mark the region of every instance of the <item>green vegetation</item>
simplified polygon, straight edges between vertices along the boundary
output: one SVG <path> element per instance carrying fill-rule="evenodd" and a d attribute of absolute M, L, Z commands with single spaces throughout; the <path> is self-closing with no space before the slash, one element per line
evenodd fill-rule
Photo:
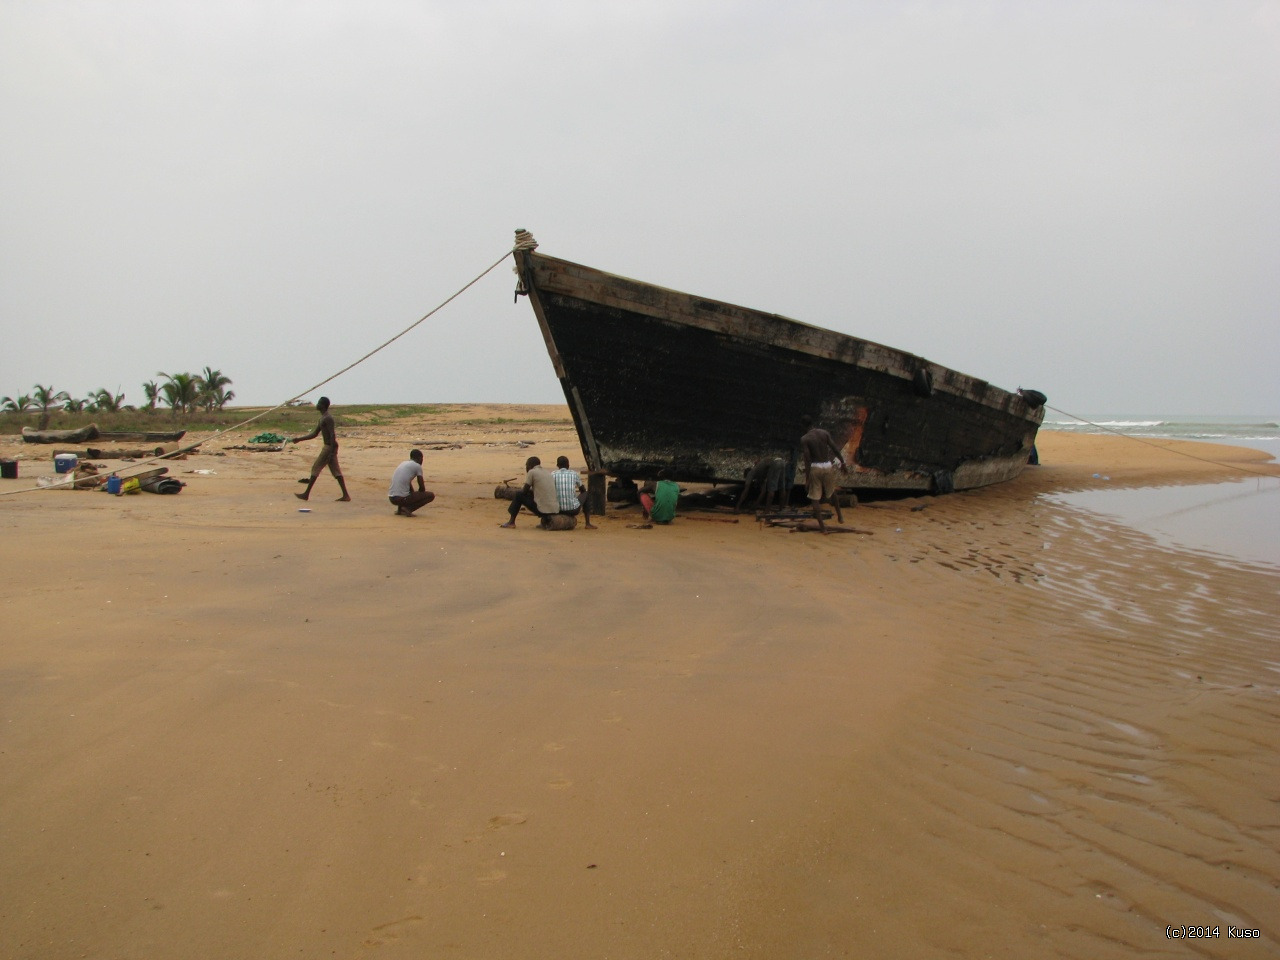
<path fill-rule="evenodd" d="M 142 385 L 145 401 L 144 411 L 153 412 L 161 401 L 169 405 L 173 420 L 200 409 L 211 413 L 220 412 L 236 394 L 226 389 L 233 381 L 221 371 L 206 365 L 200 374 L 158 372 L 157 377 L 164 378 L 164 382 L 148 381 Z M 31 393 L 0 398 L 0 412 L 19 416 L 29 412 L 38 412 L 37 429 L 50 429 L 56 408 L 71 414 L 87 413 L 110 414 L 136 410 L 133 406 L 125 404 L 125 393 L 119 388 L 114 392 L 104 386 L 82 398 L 73 397 L 66 391 L 55 391 L 53 387 L 36 384 Z"/>
<path fill-rule="evenodd" d="M 206 366 L 202 371 L 197 380 L 199 386 L 198 399 L 208 410 L 222 410 L 226 403 L 233 399 L 235 395 L 234 391 L 228 391 L 224 388 L 233 382 L 219 370 Z"/>
<path fill-rule="evenodd" d="M 335 415 L 340 416 L 345 422 L 366 425 L 384 425 L 410 417 L 428 416 L 443 413 L 446 407 L 438 405 L 404 404 L 389 405 L 385 404 L 358 404 L 339 407 L 335 405 L 332 409 Z M 313 407 L 306 407 L 313 419 L 315 415 Z"/>
<path fill-rule="evenodd" d="M 40 410 L 39 429 L 46 429 L 50 420 L 52 409 L 70 398 L 65 391 L 54 391 L 53 387 L 37 385 L 33 389 L 32 399 L 34 408 Z"/>
<path fill-rule="evenodd" d="M 47 429 L 74 429 L 94 422 L 101 430 L 109 432 L 139 432 L 184 429 L 194 432 L 216 431 L 234 426 L 270 408 L 260 407 L 224 407 L 212 410 L 193 408 L 178 416 L 164 409 L 123 407 L 113 410 L 86 407 L 73 411 L 65 406 L 61 409 L 52 411 Z M 333 407 L 332 411 L 341 426 L 383 426 L 414 418 L 422 419 L 442 414 L 448 409 L 440 405 L 414 404 L 365 404 Z M 290 435 L 308 433 L 315 425 L 319 417 L 312 403 L 299 403 L 272 411 L 244 428 L 255 433 L 267 431 Z M 28 404 L 18 411 L 22 398 L 18 397 L 10 407 L 5 397 L 0 403 L 0 434 L 20 434 L 22 426 L 35 426 L 39 408 Z"/>
<path fill-rule="evenodd" d="M 0 408 L 5 412 L 12 412 L 20 415 L 32 409 L 33 403 L 31 396 L 26 394 L 22 394 L 17 397 L 6 397 L 0 398 Z"/>
<path fill-rule="evenodd" d="M 146 432 L 185 429 L 192 432 L 211 432 L 235 426 L 270 408 L 260 407 L 227 407 L 236 394 L 226 388 L 233 382 L 219 370 L 206 366 L 199 374 L 158 372 L 155 379 L 142 384 L 144 403 L 139 407 L 127 403 L 124 391 L 101 388 L 80 399 L 50 386 L 36 385 L 29 393 L 0 397 L 0 434 L 18 434 L 24 426 L 55 430 L 74 429 L 94 422 L 104 432 Z M 435 416 L 466 411 L 472 405 L 392 404 L 355 404 L 331 408 L 340 425 L 350 427 L 393 425 L 408 419 L 425 420 Z M 271 432 L 289 435 L 308 433 L 319 419 L 312 400 L 275 409 L 245 427 L 254 433 Z M 569 418 L 519 417 L 468 418 L 451 421 L 465 427 L 564 425 Z"/>
<path fill-rule="evenodd" d="M 486 426 L 511 424 L 526 425 L 549 424 L 561 425 L 565 423 L 568 418 L 511 418 L 499 417 L 497 418 L 474 418 L 458 420 L 459 424 L 469 426 Z"/>
<path fill-rule="evenodd" d="M 83 398 L 72 397 L 67 391 L 55 391 L 52 386 L 36 385 L 29 394 L 0 398 L 0 433 L 18 433 L 23 426 L 34 426 L 38 429 L 70 429 L 96 421 L 103 430 L 156 430 L 162 428 L 154 422 L 157 405 L 162 401 L 170 407 L 170 418 L 175 424 L 181 416 L 188 424 L 198 412 L 216 416 L 217 420 L 207 420 L 210 425 L 236 422 L 222 419 L 224 407 L 236 394 L 226 389 L 233 381 L 217 369 L 206 366 L 200 374 L 161 372 L 157 374 L 164 382 L 148 381 L 142 385 L 146 405 L 140 410 L 125 403 L 125 393 L 119 388 L 115 391 L 102 387 Z"/>

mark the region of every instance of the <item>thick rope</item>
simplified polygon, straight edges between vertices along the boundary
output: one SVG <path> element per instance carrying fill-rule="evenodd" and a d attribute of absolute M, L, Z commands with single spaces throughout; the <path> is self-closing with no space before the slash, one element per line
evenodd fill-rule
<path fill-rule="evenodd" d="M 198 442 L 179 447 L 172 452 L 135 463 L 131 469 L 170 459 L 195 449 L 230 432 L 238 430 L 294 402 L 338 378 L 372 357 L 420 325 L 482 279 L 505 261 L 516 250 L 534 249 L 537 244 L 526 231 L 517 231 L 517 241 L 513 251 L 509 251 L 473 279 L 420 318 L 378 346 L 340 370 L 290 398 L 238 423 L 215 432 L 212 436 Z M 12 495 L 57 489 L 74 483 L 76 479 L 73 472 L 67 478 L 48 485 L 1 491 L 0 496 Z"/>

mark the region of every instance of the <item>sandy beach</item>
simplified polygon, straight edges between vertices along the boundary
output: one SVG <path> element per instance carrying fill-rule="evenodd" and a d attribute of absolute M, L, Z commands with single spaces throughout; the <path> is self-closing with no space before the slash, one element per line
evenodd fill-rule
<path fill-rule="evenodd" d="M 1259 452 L 1215 445 L 1041 433 L 1041 465 L 1010 482 L 970 493 L 863 504 L 845 514 L 858 533 L 822 538 L 720 513 L 684 514 L 670 526 L 640 529 L 637 509 L 610 509 L 595 531 L 543 532 L 526 516 L 510 531 L 494 485 L 521 474 L 526 455 L 582 457 L 565 407 L 465 405 L 391 427 L 338 423 L 351 504 L 326 474 L 305 506 L 294 499 L 316 443 L 269 453 L 234 449 L 256 430 L 214 439 L 169 471 L 188 485 L 177 497 L 57 490 L 0 497 L 5 576 L 0 581 L 0 958 L 612 958 L 1276 957 L 1280 945 L 1280 568 L 1178 549 L 1045 496 L 1098 486 L 1135 488 L 1218 482 L 1280 471 Z M 391 470 L 417 444 L 436 500 L 412 518 L 395 517 L 385 495 Z M 0 495 L 54 472 L 46 451 L 0 436 L 0 457 L 27 457 Z"/>

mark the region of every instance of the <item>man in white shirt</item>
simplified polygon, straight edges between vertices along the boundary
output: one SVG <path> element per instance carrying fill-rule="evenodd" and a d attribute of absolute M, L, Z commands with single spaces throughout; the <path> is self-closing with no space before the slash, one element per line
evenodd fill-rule
<path fill-rule="evenodd" d="M 397 507 L 396 515 L 405 516 L 412 516 L 417 509 L 433 501 L 435 497 L 434 493 L 425 490 L 422 464 L 424 456 L 420 450 L 414 449 L 409 453 L 410 459 L 403 462 L 393 472 L 388 496 L 391 503 Z M 416 480 L 417 490 L 412 489 Z"/>

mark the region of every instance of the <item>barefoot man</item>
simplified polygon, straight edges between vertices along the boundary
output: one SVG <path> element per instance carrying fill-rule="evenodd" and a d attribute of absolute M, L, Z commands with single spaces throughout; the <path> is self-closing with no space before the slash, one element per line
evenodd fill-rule
<path fill-rule="evenodd" d="M 433 492 L 425 490 L 423 471 L 423 452 L 418 449 L 412 449 L 409 455 L 410 459 L 403 462 L 393 472 L 388 495 L 390 503 L 397 507 L 396 514 L 403 516 L 412 516 L 418 508 L 432 502 L 435 497 Z M 415 482 L 417 489 L 413 489 Z"/>
<path fill-rule="evenodd" d="M 509 519 L 506 523 L 500 524 L 500 528 L 515 529 L 517 516 L 522 506 L 540 519 L 558 513 L 560 509 L 556 485 L 552 472 L 541 466 L 540 457 L 534 456 L 528 458 L 525 465 L 527 473 L 525 484 L 509 505 Z"/>
<path fill-rule="evenodd" d="M 827 534 L 820 505 L 824 499 L 832 503 L 838 523 L 843 524 L 843 519 L 836 493 L 838 478 L 836 470 L 837 461 L 842 472 L 847 472 L 847 465 L 840 451 L 828 431 L 813 426 L 811 417 L 805 416 L 800 422 L 805 432 L 800 440 L 807 481 L 807 495 L 821 534 Z"/>
<path fill-rule="evenodd" d="M 774 456 L 760 459 L 745 472 L 743 487 L 733 513 L 739 513 L 754 483 L 759 483 L 759 489 L 753 507 L 758 510 L 763 506 L 766 511 L 774 506 L 775 498 L 777 502 L 776 509 L 780 512 L 790 493 L 785 488 L 785 479 L 787 463 L 783 458 Z"/>
<path fill-rule="evenodd" d="M 582 483 L 578 471 L 571 469 L 567 456 L 558 456 L 557 461 L 557 469 L 551 473 L 556 485 L 559 506 L 559 513 L 576 517 L 580 512 L 584 517 L 585 529 L 591 530 L 598 529 L 590 522 L 590 507 L 586 488 Z"/>
<path fill-rule="evenodd" d="M 316 409 L 321 415 L 320 421 L 311 433 L 293 439 L 289 442 L 297 443 L 313 439 L 318 436 L 322 437 L 323 446 L 312 466 L 309 479 L 304 492 L 295 494 L 300 499 L 306 501 L 321 471 L 327 466 L 341 488 L 343 494 L 337 502 L 351 501 L 338 460 L 338 447 L 334 419 L 329 413 L 330 399 L 323 396 L 317 400 Z"/>

